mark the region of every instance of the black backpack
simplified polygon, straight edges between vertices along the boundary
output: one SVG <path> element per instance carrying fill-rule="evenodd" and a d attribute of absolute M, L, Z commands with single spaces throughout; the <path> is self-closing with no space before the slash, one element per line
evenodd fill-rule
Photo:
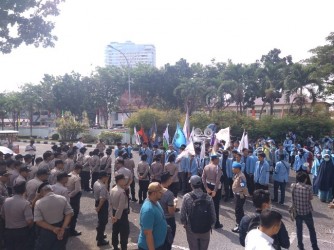
<path fill-rule="evenodd" d="M 210 231 L 211 229 L 211 224 L 212 222 L 210 218 L 211 218 L 210 209 L 210 201 L 207 200 L 206 197 L 207 194 L 205 193 L 200 197 L 198 198 L 193 192 L 189 193 L 193 200 L 190 213 L 188 219 L 188 220 L 190 224 L 191 231 L 194 233 L 206 233 Z"/>

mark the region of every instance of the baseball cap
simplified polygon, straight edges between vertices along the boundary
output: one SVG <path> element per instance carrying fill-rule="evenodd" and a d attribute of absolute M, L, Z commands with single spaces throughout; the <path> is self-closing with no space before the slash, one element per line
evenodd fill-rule
<path fill-rule="evenodd" d="M 201 187 L 202 183 L 202 181 L 201 177 L 200 177 L 196 175 L 193 176 L 192 175 L 189 181 L 189 182 L 194 188 Z"/>
<path fill-rule="evenodd" d="M 19 168 L 19 172 L 30 172 L 31 170 L 26 166 L 22 166 Z"/>
<path fill-rule="evenodd" d="M 163 190 L 163 188 L 160 183 L 156 182 L 152 182 L 152 184 L 151 182 L 148 188 L 148 191 L 151 192 L 158 192 L 162 190 Z"/>
<path fill-rule="evenodd" d="M 232 167 L 233 168 L 240 168 L 241 170 L 241 164 L 237 162 L 233 162 Z"/>

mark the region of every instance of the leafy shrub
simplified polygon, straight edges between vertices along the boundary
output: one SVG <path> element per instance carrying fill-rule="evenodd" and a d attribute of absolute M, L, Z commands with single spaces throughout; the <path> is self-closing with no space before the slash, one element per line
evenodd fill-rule
<path fill-rule="evenodd" d="M 59 140 L 60 137 L 58 133 L 54 133 L 56 134 L 52 134 L 51 139 L 54 140 Z"/>
<path fill-rule="evenodd" d="M 81 135 L 82 139 L 84 143 L 92 143 L 96 142 L 98 138 L 95 136 L 89 134 L 89 133 L 85 133 Z"/>
<path fill-rule="evenodd" d="M 120 133 L 118 133 L 110 131 L 102 131 L 99 136 L 99 139 L 101 139 L 108 145 L 115 144 L 122 141 L 123 137 L 124 136 Z"/>

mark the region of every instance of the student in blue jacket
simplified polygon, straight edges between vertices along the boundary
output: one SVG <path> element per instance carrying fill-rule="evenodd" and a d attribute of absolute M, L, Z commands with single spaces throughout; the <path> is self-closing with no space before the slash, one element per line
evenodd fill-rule
<path fill-rule="evenodd" d="M 280 188 L 281 194 L 281 198 L 279 203 L 282 205 L 284 204 L 285 196 L 285 190 L 286 184 L 288 181 L 290 168 L 288 163 L 285 160 L 285 156 L 286 155 L 282 154 L 279 156 L 279 160 L 276 164 L 275 169 L 273 176 L 274 182 L 274 197 L 273 202 L 278 202 L 278 188 Z"/>
<path fill-rule="evenodd" d="M 260 189 L 268 190 L 269 181 L 269 177 L 270 167 L 268 163 L 265 159 L 265 153 L 261 152 L 259 153 L 258 154 L 258 160 L 256 163 L 256 165 L 254 175 L 255 190 Z"/>

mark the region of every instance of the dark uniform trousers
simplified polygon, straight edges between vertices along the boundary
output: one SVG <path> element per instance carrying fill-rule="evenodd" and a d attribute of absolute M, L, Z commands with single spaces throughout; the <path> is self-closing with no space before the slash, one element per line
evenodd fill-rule
<path fill-rule="evenodd" d="M 65 230 L 65 232 L 64 236 L 62 240 L 58 240 L 57 235 L 49 230 L 42 228 L 39 227 L 38 232 L 37 240 L 36 241 L 35 250 L 47 250 L 45 249 L 52 250 L 66 250 L 66 245 L 68 238 L 68 230 Z M 56 227 L 61 227 L 63 223 L 63 221 L 61 221 L 61 222 L 53 224 L 52 225 Z"/>
<path fill-rule="evenodd" d="M 255 190 L 261 189 L 266 190 L 268 190 L 269 186 L 268 188 L 268 185 L 263 185 L 259 183 L 255 183 Z"/>
<path fill-rule="evenodd" d="M 225 193 L 225 197 L 226 199 L 231 198 L 233 198 L 232 186 L 233 182 L 232 178 L 228 178 L 226 175 L 222 175 L 221 179 L 222 185 L 223 183 Z"/>
<path fill-rule="evenodd" d="M 83 189 L 83 190 L 88 191 L 89 191 L 90 187 L 89 189 L 90 172 L 88 171 L 81 171 L 80 175 L 81 179 L 81 185 Z"/>
<path fill-rule="evenodd" d="M 33 248 L 30 243 L 29 241 L 30 231 L 28 227 L 23 227 L 25 228 L 11 229 L 5 229 L 5 235 L 4 233 L 5 239 L 5 246 L 6 250 L 32 250 Z"/>
<path fill-rule="evenodd" d="M 244 176 L 245 174 L 248 190 L 250 195 L 253 195 L 254 189 L 254 176 L 253 174 L 249 174 L 245 172 L 244 171 Z"/>
<path fill-rule="evenodd" d="M 80 209 L 80 201 L 82 193 L 80 192 L 73 196 L 75 197 L 70 198 L 70 204 L 73 210 L 73 218 L 72 216 L 71 221 L 69 227 L 70 232 L 74 232 L 75 230 L 76 225 L 78 216 Z"/>
<path fill-rule="evenodd" d="M 92 172 L 91 187 L 92 190 L 94 185 L 94 184 L 99 178 L 99 172 Z"/>
<path fill-rule="evenodd" d="M 173 194 L 175 198 L 177 197 L 179 189 L 179 182 L 173 182 L 168 188 Z"/>
<path fill-rule="evenodd" d="M 242 218 L 243 218 L 244 214 L 244 209 L 243 209 L 245 202 L 246 199 L 244 195 L 244 198 L 241 198 L 239 194 L 237 194 L 235 195 L 236 199 L 235 208 L 236 224 L 238 224 L 239 225 Z"/>
<path fill-rule="evenodd" d="M 119 240 L 118 236 L 120 233 L 120 240 L 121 248 L 122 250 L 126 250 L 127 249 L 128 239 L 130 231 L 129 225 L 128 214 L 128 209 L 124 209 L 121 218 L 115 223 L 113 224 L 112 229 L 112 244 L 114 248 L 114 249 L 118 249 Z M 115 216 L 116 210 L 113 210 L 113 216 Z"/>
<path fill-rule="evenodd" d="M 139 180 L 139 189 L 138 193 L 139 201 L 144 201 L 147 197 L 148 188 L 149 184 L 149 180 Z"/>
<path fill-rule="evenodd" d="M 98 225 L 96 229 L 97 231 L 97 241 L 100 242 L 104 240 L 104 236 L 105 228 L 108 222 L 108 212 L 109 204 L 107 200 L 106 200 L 102 206 L 98 213 Z M 99 200 L 95 201 L 95 207 L 97 207 L 99 203 Z"/>
<path fill-rule="evenodd" d="M 219 207 L 222 194 L 221 189 L 217 189 L 217 191 L 215 197 L 213 197 L 214 206 L 216 214 L 216 224 L 220 224 L 219 217 Z M 215 189 L 215 185 L 209 184 L 208 182 L 207 186 L 209 189 L 213 191 Z"/>
<path fill-rule="evenodd" d="M 5 222 L 0 216 L 0 250 L 2 250 L 4 245 L 4 241 L 5 227 Z"/>
<path fill-rule="evenodd" d="M 134 199 L 135 199 L 135 180 L 134 176 L 131 185 L 130 183 L 131 194 L 131 198 Z"/>

